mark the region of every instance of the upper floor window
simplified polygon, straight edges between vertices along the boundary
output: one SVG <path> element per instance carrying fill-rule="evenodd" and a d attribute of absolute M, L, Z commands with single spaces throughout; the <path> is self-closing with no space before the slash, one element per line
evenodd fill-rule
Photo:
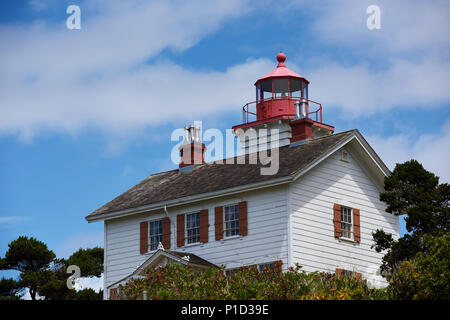
<path fill-rule="evenodd" d="M 349 239 L 351 239 L 353 234 L 352 229 L 353 226 L 352 221 L 352 208 L 341 206 L 341 237 Z"/>
<path fill-rule="evenodd" d="M 163 239 L 163 233 L 162 220 L 156 220 L 154 221 L 150 221 L 149 224 L 149 246 L 151 251 L 157 249 L 160 242 L 162 243 Z"/>
<path fill-rule="evenodd" d="M 224 206 L 224 218 L 225 228 L 224 232 L 226 237 L 234 236 L 235 235 L 239 235 L 239 215 L 238 204 L 234 205 Z"/>
<path fill-rule="evenodd" d="M 200 212 L 196 212 L 194 213 L 186 214 L 186 234 L 187 244 L 196 243 L 200 242 Z"/>

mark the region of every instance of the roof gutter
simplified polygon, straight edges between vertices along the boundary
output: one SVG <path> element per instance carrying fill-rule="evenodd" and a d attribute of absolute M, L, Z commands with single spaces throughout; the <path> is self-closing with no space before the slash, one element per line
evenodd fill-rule
<path fill-rule="evenodd" d="M 163 201 L 135 208 L 126 209 L 103 214 L 99 214 L 91 216 L 86 216 L 85 218 L 89 223 L 98 221 L 107 220 L 118 218 L 160 209 L 167 210 L 167 207 L 171 207 L 183 205 L 195 202 L 207 200 L 239 193 L 243 191 L 252 191 L 260 189 L 288 183 L 292 181 L 293 176 L 289 175 L 271 180 L 229 188 L 211 192 L 195 195 L 185 197 L 166 201 Z"/>

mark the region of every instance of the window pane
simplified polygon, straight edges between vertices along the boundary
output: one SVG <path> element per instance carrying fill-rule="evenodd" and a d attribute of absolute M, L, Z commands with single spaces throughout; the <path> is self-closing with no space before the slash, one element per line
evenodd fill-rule
<path fill-rule="evenodd" d="M 225 206 L 224 208 L 225 236 L 228 236 L 226 237 L 237 235 L 239 234 L 239 220 L 238 205 L 231 205 L 229 206 Z"/>
<path fill-rule="evenodd" d="M 352 209 L 347 207 L 342 206 L 341 209 L 341 231 L 342 237 L 349 238 L 351 238 L 352 234 Z"/>
<path fill-rule="evenodd" d="M 186 216 L 186 225 L 187 239 L 187 243 L 195 243 L 200 242 L 200 214 L 201 213 L 197 212 L 196 213 L 188 214 Z"/>
<path fill-rule="evenodd" d="M 151 221 L 149 224 L 149 234 L 150 250 L 155 250 L 157 249 L 160 242 L 162 242 L 162 220 L 159 220 L 155 221 Z"/>

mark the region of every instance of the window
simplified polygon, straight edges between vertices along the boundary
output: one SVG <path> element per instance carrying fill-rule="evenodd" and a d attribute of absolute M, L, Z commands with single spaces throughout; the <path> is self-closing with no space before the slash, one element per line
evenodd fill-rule
<path fill-rule="evenodd" d="M 343 269 L 341 273 L 343 276 L 349 276 L 347 277 L 355 276 L 355 272 Z"/>
<path fill-rule="evenodd" d="M 342 150 L 341 153 L 341 161 L 348 162 L 348 152 L 344 150 Z"/>
<path fill-rule="evenodd" d="M 186 234 L 187 244 L 196 243 L 200 242 L 200 212 L 195 212 L 197 213 L 186 214 Z"/>
<path fill-rule="evenodd" d="M 149 224 L 149 242 L 150 250 L 156 250 L 158 247 L 159 243 L 163 241 L 162 232 L 163 234 L 162 227 L 162 220 L 156 220 L 154 221 L 150 221 Z"/>
<path fill-rule="evenodd" d="M 359 280 L 362 280 L 362 273 L 361 273 L 354 271 L 347 270 L 338 268 L 336 268 L 336 275 L 348 277 L 354 277 Z"/>
<path fill-rule="evenodd" d="M 341 237 L 349 239 L 353 238 L 352 237 L 352 209 L 347 207 L 341 206 Z"/>
<path fill-rule="evenodd" d="M 239 216 L 238 205 L 236 204 L 237 205 L 224 206 L 224 210 L 225 236 L 228 237 L 236 235 L 240 234 L 239 233 Z"/>
<path fill-rule="evenodd" d="M 234 268 L 232 269 L 227 269 L 225 270 L 225 274 L 227 277 L 231 277 L 235 275 L 236 271 L 240 268 Z"/>
<path fill-rule="evenodd" d="M 258 271 L 261 272 L 266 268 L 274 268 L 274 266 L 275 266 L 273 262 L 271 263 L 259 264 L 258 267 Z"/>

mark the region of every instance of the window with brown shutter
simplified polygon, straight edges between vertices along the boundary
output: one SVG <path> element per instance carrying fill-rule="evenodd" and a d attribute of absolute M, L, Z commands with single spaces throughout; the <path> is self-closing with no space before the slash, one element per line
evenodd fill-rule
<path fill-rule="evenodd" d="M 334 233 L 335 237 L 340 238 L 341 236 L 341 207 L 340 205 L 335 203 L 334 206 L 334 220 L 333 218 L 334 226 Z"/>
<path fill-rule="evenodd" d="M 148 222 L 146 221 L 140 223 L 140 253 L 143 254 L 147 253 L 148 251 Z"/>
<path fill-rule="evenodd" d="M 274 265 L 275 269 L 277 269 L 281 275 L 282 271 L 282 267 L 283 263 L 282 260 L 278 260 L 276 261 L 275 261 Z"/>
<path fill-rule="evenodd" d="M 208 210 L 206 209 L 200 211 L 200 241 L 201 243 L 205 243 L 208 242 L 208 226 L 209 228 L 208 219 Z"/>
<path fill-rule="evenodd" d="M 181 215 L 177 215 L 177 247 L 179 247 L 184 246 L 185 242 L 185 229 L 184 231 L 185 225 L 185 215 L 183 214 L 179 214 Z"/>
<path fill-rule="evenodd" d="M 359 280 L 362 280 L 362 275 L 361 273 L 352 271 L 339 268 L 336 268 L 335 274 L 339 276 L 354 277 Z"/>
<path fill-rule="evenodd" d="M 217 207 L 215 207 L 215 240 L 221 240 L 223 237 L 223 207 L 221 206 Z"/>
<path fill-rule="evenodd" d="M 111 288 L 110 290 L 110 294 L 109 299 L 112 300 L 118 300 L 119 298 L 118 292 L 118 288 Z"/>
<path fill-rule="evenodd" d="M 241 236 L 245 236 L 248 234 L 247 217 L 247 202 L 245 201 L 241 202 L 240 201 L 238 205 L 239 215 L 239 233 Z"/>
<path fill-rule="evenodd" d="M 360 210 L 355 208 L 353 208 L 353 221 L 354 237 L 354 241 L 359 242 L 360 242 L 361 238 L 360 229 Z"/>
<path fill-rule="evenodd" d="M 166 217 L 162 219 L 162 244 L 165 249 L 170 249 L 171 244 L 170 241 L 170 233 L 171 235 L 170 226 L 170 219 L 167 217 Z"/>

